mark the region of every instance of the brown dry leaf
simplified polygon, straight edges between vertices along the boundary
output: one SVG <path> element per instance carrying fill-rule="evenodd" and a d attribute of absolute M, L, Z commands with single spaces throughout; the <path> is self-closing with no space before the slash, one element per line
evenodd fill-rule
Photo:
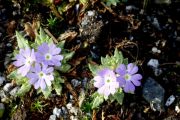
<path fill-rule="evenodd" d="M 66 81 L 65 82 L 66 87 L 73 96 L 76 102 L 77 100 L 78 102 L 78 95 L 77 94 L 70 83 Z"/>
<path fill-rule="evenodd" d="M 97 114 L 96 110 L 93 110 L 93 113 L 92 120 L 96 120 L 96 114 Z"/>
<path fill-rule="evenodd" d="M 27 35 L 30 36 L 31 39 L 35 39 L 35 33 L 32 27 L 32 24 L 28 22 L 27 21 L 24 25 L 25 29 L 24 29 Z"/>
<path fill-rule="evenodd" d="M 7 33 L 9 36 L 13 36 L 16 28 L 16 22 L 17 21 L 13 20 L 8 23 L 7 24 Z"/>
<path fill-rule="evenodd" d="M 58 37 L 58 41 L 63 41 L 61 40 L 69 41 L 73 40 L 78 34 L 77 32 L 73 31 L 66 31 L 66 32 L 62 34 Z"/>
<path fill-rule="evenodd" d="M 24 30 L 28 36 L 30 36 L 31 39 L 34 40 L 37 33 L 38 28 L 39 30 L 40 25 L 40 21 L 39 20 L 35 20 L 34 18 L 32 25 L 30 22 L 26 22 L 24 25 L 25 29 Z"/>

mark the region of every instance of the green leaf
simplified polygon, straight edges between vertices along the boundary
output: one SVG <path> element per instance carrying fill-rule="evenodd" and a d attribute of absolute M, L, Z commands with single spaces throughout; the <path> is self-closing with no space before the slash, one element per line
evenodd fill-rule
<path fill-rule="evenodd" d="M 121 105 L 122 105 L 124 97 L 124 93 L 123 93 L 122 89 L 119 89 L 113 96 L 116 101 Z"/>
<path fill-rule="evenodd" d="M 17 95 L 18 96 L 23 96 L 28 92 L 30 91 L 31 87 L 31 86 L 29 82 L 25 82 L 27 83 L 22 84 L 21 88 L 18 90 Z"/>
<path fill-rule="evenodd" d="M 123 59 L 123 64 L 127 65 L 128 63 L 128 58 L 124 58 L 126 59 Z"/>
<path fill-rule="evenodd" d="M 100 106 L 100 103 L 101 105 L 104 101 L 104 97 L 101 95 L 99 95 L 95 97 L 92 103 L 92 109 L 97 108 Z"/>
<path fill-rule="evenodd" d="M 60 95 L 61 95 L 62 90 L 62 86 L 61 83 L 64 83 L 64 79 L 59 76 L 56 75 L 54 80 L 53 83 L 53 87 L 57 94 Z"/>
<path fill-rule="evenodd" d="M 97 65 L 88 64 L 88 66 L 93 75 L 96 75 L 98 70 L 99 70 L 99 66 Z"/>
<path fill-rule="evenodd" d="M 118 0 L 105 0 L 107 6 L 111 6 L 112 5 L 116 6 L 118 2 L 119 3 L 121 1 Z"/>
<path fill-rule="evenodd" d="M 66 61 L 70 60 L 74 55 L 75 53 L 73 50 L 72 52 L 66 53 L 63 54 L 64 58 L 62 58 Z"/>
<path fill-rule="evenodd" d="M 113 55 L 114 61 L 116 64 L 122 64 L 123 62 L 123 57 L 122 52 L 118 51 L 117 48 L 116 48 L 114 52 L 114 57 Z"/>
<path fill-rule="evenodd" d="M 59 67 L 56 67 L 56 69 L 64 73 L 66 73 L 70 70 L 71 66 L 72 65 L 67 64 L 63 64 Z"/>
<path fill-rule="evenodd" d="M 16 78 L 20 76 L 17 74 L 17 70 L 15 70 L 11 72 L 7 77 L 9 79 L 18 79 Z"/>
<path fill-rule="evenodd" d="M 49 36 L 45 34 L 44 30 L 41 28 L 40 29 L 39 34 L 36 35 L 35 42 L 37 45 L 38 46 L 42 44 L 43 43 L 49 43 L 47 44 L 52 43 L 53 43 L 53 41 Z"/>
<path fill-rule="evenodd" d="M 17 31 L 16 30 L 16 34 L 18 46 L 21 50 L 22 49 L 29 48 L 29 45 L 27 40 Z"/>
<path fill-rule="evenodd" d="M 17 70 L 14 70 L 14 71 L 10 73 L 7 77 L 9 79 L 15 80 L 17 85 L 20 85 L 27 82 L 29 80 L 25 77 L 23 77 L 17 73 Z"/>
<path fill-rule="evenodd" d="M 57 95 L 61 95 L 62 89 L 62 85 L 60 84 L 55 84 L 54 86 L 55 92 L 56 90 Z"/>
<path fill-rule="evenodd" d="M 57 47 L 62 48 L 60 49 L 64 49 L 65 41 L 65 40 L 62 41 L 57 43 Z"/>
<path fill-rule="evenodd" d="M 48 98 L 51 93 L 52 89 L 51 86 L 47 86 L 45 90 L 43 90 L 41 89 L 42 92 L 46 100 Z"/>

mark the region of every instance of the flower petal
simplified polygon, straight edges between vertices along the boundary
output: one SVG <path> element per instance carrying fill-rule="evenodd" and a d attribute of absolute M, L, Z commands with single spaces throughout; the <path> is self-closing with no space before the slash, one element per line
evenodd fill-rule
<path fill-rule="evenodd" d="M 95 80 L 94 85 L 95 87 L 99 88 L 103 86 L 104 82 L 101 76 L 95 76 L 93 79 Z"/>
<path fill-rule="evenodd" d="M 110 95 L 110 91 L 108 87 L 108 86 L 105 85 L 103 86 L 102 87 L 98 89 L 98 93 L 103 95 L 107 97 Z"/>
<path fill-rule="evenodd" d="M 46 86 L 45 80 L 43 79 L 39 80 L 41 81 L 40 84 L 41 89 L 44 90 L 45 90 Z"/>
<path fill-rule="evenodd" d="M 134 94 L 135 88 L 135 87 L 130 81 L 126 81 L 125 88 L 124 86 L 124 90 L 126 93 L 133 92 Z"/>
<path fill-rule="evenodd" d="M 117 77 L 117 81 L 118 81 L 120 87 L 124 87 L 125 83 L 126 85 L 126 81 L 122 76 L 118 76 L 120 77 Z"/>
<path fill-rule="evenodd" d="M 115 72 L 122 76 L 125 75 L 126 71 L 126 66 L 124 64 L 120 64 L 116 69 L 115 71 L 117 71 Z"/>

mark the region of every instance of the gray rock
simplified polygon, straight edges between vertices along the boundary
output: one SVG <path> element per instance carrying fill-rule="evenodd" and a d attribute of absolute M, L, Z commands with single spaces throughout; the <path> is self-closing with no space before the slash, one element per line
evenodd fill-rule
<path fill-rule="evenodd" d="M 148 63 L 146 64 L 149 66 L 153 68 L 157 68 L 159 65 L 159 61 L 156 59 L 150 59 Z"/>
<path fill-rule="evenodd" d="M 143 97 L 149 102 L 152 109 L 152 110 L 157 111 L 164 111 L 164 96 L 165 92 L 164 88 L 153 79 L 150 76 L 146 81 L 143 87 Z"/>
<path fill-rule="evenodd" d="M 5 110 L 5 107 L 3 103 L 0 103 L 0 118 L 2 118 Z"/>
<path fill-rule="evenodd" d="M 49 120 L 56 120 L 56 115 L 51 115 L 49 118 Z"/>
<path fill-rule="evenodd" d="M 73 87 L 76 87 L 80 85 L 82 83 L 80 81 L 76 79 L 72 79 L 71 81 L 71 85 L 72 83 Z"/>
<path fill-rule="evenodd" d="M 9 92 L 12 88 L 13 87 L 12 83 L 6 83 L 4 87 L 3 86 L 3 90 L 6 92 Z"/>
<path fill-rule="evenodd" d="M 5 77 L 1 76 L 0 77 L 0 87 L 2 85 L 5 80 Z"/>
<path fill-rule="evenodd" d="M 54 115 L 59 118 L 61 117 L 63 113 L 62 114 L 62 110 L 56 107 L 53 109 L 53 115 Z"/>
<path fill-rule="evenodd" d="M 175 100 L 175 96 L 173 95 L 171 95 L 167 100 L 165 104 L 167 107 L 171 105 Z"/>
<path fill-rule="evenodd" d="M 15 97 L 17 92 L 18 92 L 19 88 L 20 87 L 16 87 L 14 88 L 9 92 L 11 96 Z"/>

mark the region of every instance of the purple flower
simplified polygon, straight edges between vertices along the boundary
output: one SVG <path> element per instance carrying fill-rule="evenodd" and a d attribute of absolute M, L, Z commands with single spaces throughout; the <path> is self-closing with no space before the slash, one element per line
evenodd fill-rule
<path fill-rule="evenodd" d="M 63 58 L 63 56 L 61 55 L 59 55 L 61 51 L 61 49 L 56 47 L 55 44 L 50 44 L 44 43 L 38 47 L 38 51 L 36 53 L 37 62 L 42 63 L 46 65 L 51 65 L 60 66 L 61 64 L 61 62 L 60 62 Z"/>
<path fill-rule="evenodd" d="M 132 63 L 129 63 L 127 66 L 127 67 L 123 64 L 119 65 L 116 70 L 117 76 L 118 74 L 117 78 L 120 87 L 124 87 L 123 88 L 126 93 L 133 92 L 135 91 L 135 86 L 140 86 L 141 84 L 140 79 L 141 81 L 142 77 L 140 74 L 136 74 L 138 71 L 138 67 Z"/>
<path fill-rule="evenodd" d="M 27 76 L 26 75 L 29 71 L 32 65 L 35 61 L 36 60 L 35 57 L 34 49 L 31 50 L 30 48 L 25 48 L 27 49 L 20 49 L 19 54 L 17 54 L 15 58 L 16 58 L 16 60 L 13 64 L 17 67 L 19 67 L 17 71 L 17 72 L 23 76 Z"/>
<path fill-rule="evenodd" d="M 30 71 L 27 75 L 27 76 L 29 79 L 30 84 L 34 85 L 35 89 L 38 89 L 39 87 L 44 90 L 46 87 L 46 86 L 50 86 L 51 85 L 51 81 L 53 81 L 54 80 L 53 71 L 54 70 L 53 67 L 49 67 L 46 65 L 42 65 L 37 63 Z"/>
<path fill-rule="evenodd" d="M 97 73 L 97 76 L 94 77 L 94 86 L 98 88 L 98 93 L 103 95 L 107 97 L 111 94 L 114 94 L 115 93 L 117 88 L 119 88 L 119 84 L 116 80 L 116 76 L 114 72 L 111 70 L 106 68 L 102 70 Z"/>

